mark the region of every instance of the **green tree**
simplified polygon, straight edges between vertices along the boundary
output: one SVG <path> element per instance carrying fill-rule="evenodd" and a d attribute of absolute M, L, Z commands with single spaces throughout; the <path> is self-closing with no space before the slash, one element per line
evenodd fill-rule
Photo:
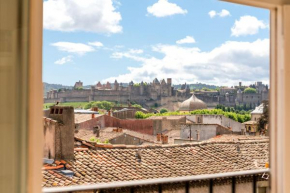
<path fill-rule="evenodd" d="M 142 108 L 142 106 L 138 104 L 134 104 L 134 105 L 131 106 L 133 107 Z"/>
<path fill-rule="evenodd" d="M 93 106 L 92 105 L 91 103 L 87 103 L 84 107 L 84 109 L 89 109 Z"/>
<path fill-rule="evenodd" d="M 258 129 L 260 132 L 264 132 L 266 124 L 267 125 L 269 121 L 269 102 L 267 101 L 263 101 L 262 103 L 264 108 L 263 109 L 263 113 L 259 120 L 258 121 Z"/>
<path fill-rule="evenodd" d="M 169 111 L 165 108 L 162 108 L 160 111 L 161 114 L 168 112 Z"/>
<path fill-rule="evenodd" d="M 257 90 L 254 88 L 248 87 L 250 88 L 246 88 L 244 91 L 245 94 L 253 94 L 257 93 Z"/>

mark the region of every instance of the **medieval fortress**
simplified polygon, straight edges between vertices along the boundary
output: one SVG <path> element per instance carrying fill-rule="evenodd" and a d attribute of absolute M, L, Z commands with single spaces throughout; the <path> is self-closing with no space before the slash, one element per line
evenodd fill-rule
<path fill-rule="evenodd" d="M 115 80 L 114 84 L 109 83 L 103 84 L 99 82 L 94 86 L 89 89 L 84 89 L 82 81 L 76 82 L 73 89 L 66 89 L 52 90 L 48 92 L 46 97 L 44 100 L 45 103 L 62 102 L 78 102 L 101 101 L 105 100 L 125 104 L 129 102 L 134 102 L 140 104 L 145 107 L 150 107 L 155 105 L 162 106 L 171 103 L 176 103 L 181 102 L 189 98 L 192 94 L 188 85 L 184 84 L 180 89 L 176 89 L 173 87 L 171 78 L 167 78 L 167 81 L 163 80 L 159 81 L 156 77 L 151 83 L 146 83 L 142 82 L 135 85 L 132 80 L 127 86 L 123 86 L 123 84 L 119 83 Z M 254 85 L 258 93 L 246 93 L 242 92 L 249 86 L 243 86 L 240 81 L 239 86 L 222 88 L 218 91 L 195 91 L 194 94 L 200 99 L 206 103 L 208 107 L 214 107 L 218 104 L 222 104 L 226 106 L 243 105 L 250 105 L 254 107 L 259 105 L 264 100 L 268 99 L 269 90 L 267 85 L 262 84 L 262 82 L 256 82 Z"/>

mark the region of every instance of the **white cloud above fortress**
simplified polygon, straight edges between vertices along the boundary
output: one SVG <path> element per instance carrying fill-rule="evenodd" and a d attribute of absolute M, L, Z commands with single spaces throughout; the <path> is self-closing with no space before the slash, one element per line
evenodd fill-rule
<path fill-rule="evenodd" d="M 128 73 L 102 80 L 112 82 L 116 79 L 120 82 L 128 82 L 132 80 L 136 82 L 145 81 L 152 81 L 155 77 L 162 78 L 171 77 L 174 83 L 183 83 L 189 80 L 193 83 L 197 82 L 201 82 L 219 85 L 231 85 L 235 84 L 240 80 L 251 82 L 258 80 L 261 80 L 267 82 L 269 79 L 269 39 L 259 39 L 252 42 L 232 41 L 228 41 L 208 52 L 204 52 L 197 47 L 184 47 L 177 45 L 166 45 L 160 44 L 152 47 L 152 51 L 163 54 L 163 57 L 159 58 L 153 57 L 146 57 L 127 52 L 117 54 L 119 59 L 126 58 L 140 62 L 140 67 L 128 67 Z"/>

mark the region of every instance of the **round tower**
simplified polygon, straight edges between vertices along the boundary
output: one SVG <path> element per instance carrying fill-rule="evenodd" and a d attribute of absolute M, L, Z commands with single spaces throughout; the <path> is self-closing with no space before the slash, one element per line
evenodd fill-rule
<path fill-rule="evenodd" d="M 140 85 L 140 95 L 143 95 L 144 93 L 144 82 L 142 81 Z"/>

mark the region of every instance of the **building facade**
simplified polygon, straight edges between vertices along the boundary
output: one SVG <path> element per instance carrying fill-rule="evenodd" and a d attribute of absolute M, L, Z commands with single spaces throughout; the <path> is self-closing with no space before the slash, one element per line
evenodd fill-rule
<path fill-rule="evenodd" d="M 127 85 L 118 82 L 117 80 L 112 84 L 108 82 L 105 84 L 101 84 L 100 82 L 88 89 L 83 88 L 83 83 L 80 81 L 76 82 L 73 89 L 66 89 L 52 90 L 47 92 L 47 96 L 44 100 L 45 103 L 62 102 L 79 102 L 100 101 L 104 101 L 104 100 L 126 104 L 130 101 L 133 101 L 144 106 L 150 107 L 155 105 L 160 106 L 175 103 L 182 102 L 189 98 L 192 94 L 189 87 L 186 83 L 181 86 L 181 89 L 175 89 L 172 83 L 172 79 L 167 77 L 167 81 L 163 80 L 159 81 L 156 77 L 151 83 L 146 83 L 142 82 L 136 84 L 132 81 Z M 261 104 L 262 100 L 268 100 L 269 89 L 267 85 L 262 84 L 262 82 L 257 82 L 249 87 L 255 88 L 257 92 L 255 93 L 248 93 L 243 91 L 250 86 L 243 86 L 240 81 L 239 86 L 231 87 L 224 87 L 217 91 L 195 91 L 194 95 L 199 99 L 206 103 L 207 107 L 212 108 L 219 104 L 233 107 L 236 105 L 246 105 L 249 107 L 253 108 Z"/>
<path fill-rule="evenodd" d="M 190 91 L 188 87 L 182 90 L 176 90 L 172 85 L 172 79 L 168 77 L 167 82 L 163 79 L 161 82 L 156 78 L 150 83 L 146 83 L 142 82 L 138 84 L 134 84 L 132 80 L 127 87 L 122 84 L 115 81 L 112 87 L 108 81 L 104 86 L 99 82 L 94 86 L 91 87 L 91 89 L 83 89 L 80 81 L 75 84 L 74 89 L 68 89 L 52 90 L 47 92 L 47 96 L 44 100 L 45 103 L 60 101 L 61 102 L 75 102 L 98 101 L 102 101 L 104 100 L 117 102 L 122 103 L 126 103 L 129 101 L 133 101 L 143 105 L 148 104 L 153 104 L 163 105 L 160 103 L 165 103 L 169 101 L 182 101 L 190 96 Z"/>

